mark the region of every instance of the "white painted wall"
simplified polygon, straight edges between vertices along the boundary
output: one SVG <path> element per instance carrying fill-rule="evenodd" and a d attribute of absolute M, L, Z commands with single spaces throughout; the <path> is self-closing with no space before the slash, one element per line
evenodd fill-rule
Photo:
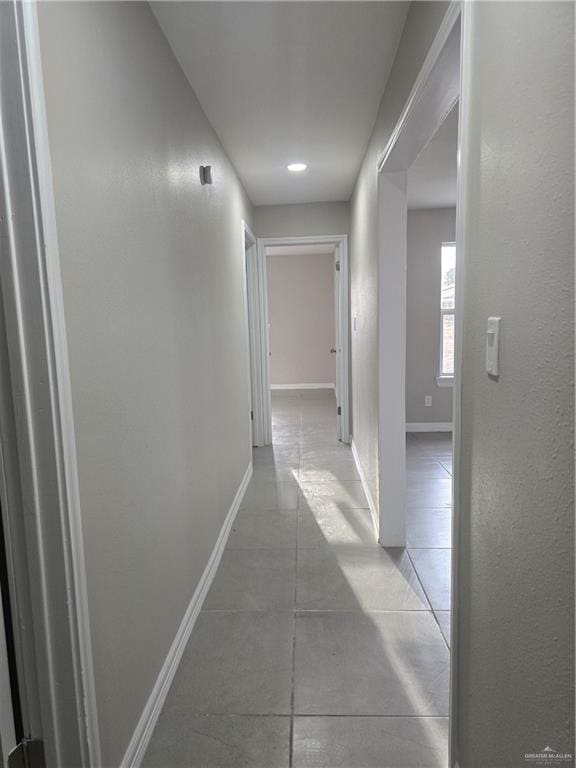
<path fill-rule="evenodd" d="M 334 384 L 336 375 L 335 362 L 336 355 L 330 353 L 330 349 L 335 347 L 335 311 L 334 252 L 327 253 L 267 255 L 267 264 L 269 332 L 270 352 L 270 385 L 319 384 Z"/>
<path fill-rule="evenodd" d="M 461 212 L 465 222 L 461 460 L 459 501 L 457 707 L 455 724 L 456 757 L 461 768 L 525 765 L 525 752 L 538 752 L 547 746 L 574 754 L 574 5 L 569 3 L 467 3 L 463 81 L 471 115 L 463 121 L 462 161 L 468 184 Z M 484 369 L 486 320 L 489 315 L 502 316 L 500 380 L 490 380 Z"/>
<path fill-rule="evenodd" d="M 441 244 L 455 240 L 455 208 L 408 210 L 407 240 L 406 379 L 406 421 L 410 423 L 452 422 L 452 389 L 448 387 L 438 387 L 436 381 L 439 366 L 441 313 L 440 308 Z M 432 407 L 425 407 L 425 395 L 432 395 Z"/>
<path fill-rule="evenodd" d="M 255 232 L 258 237 L 285 237 L 348 234 L 350 226 L 350 207 L 348 202 L 329 202 L 325 203 L 317 203 L 285 205 L 255 206 L 254 211 Z"/>
<path fill-rule="evenodd" d="M 380 442 L 378 449 L 379 467 L 378 540 L 384 547 L 403 547 L 406 543 L 406 492 L 405 381 L 405 355 L 406 345 L 405 324 L 398 321 L 406 318 L 406 266 L 407 214 L 406 199 L 407 173 L 403 171 L 380 173 L 378 181 L 379 215 L 379 239 L 382 244 L 378 264 L 378 290 L 380 299 L 378 317 L 378 404 Z"/>
<path fill-rule="evenodd" d="M 89 3 L 39 3 L 40 28 L 71 373 L 97 699 L 104 766 L 118 766 L 250 461 L 249 398 L 241 218 L 252 220 L 252 209 L 233 169 L 146 3 Z M 202 188 L 198 174 L 199 163 L 213 166 L 214 185 Z"/>
<path fill-rule="evenodd" d="M 351 316 L 356 318 L 356 329 L 351 336 L 352 414 L 354 440 L 363 469 L 374 499 L 378 499 L 378 373 L 377 334 L 378 214 L 377 198 L 378 186 L 377 162 L 393 130 L 449 3 L 439 2 L 411 3 L 395 61 L 380 106 L 375 126 L 363 161 L 350 204 Z"/>

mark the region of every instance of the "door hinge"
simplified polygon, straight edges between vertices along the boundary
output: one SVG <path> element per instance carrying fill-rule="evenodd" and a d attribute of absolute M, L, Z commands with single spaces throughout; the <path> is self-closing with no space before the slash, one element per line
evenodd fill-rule
<path fill-rule="evenodd" d="M 253 422 L 254 418 L 254 413 L 255 412 L 251 411 L 251 419 Z"/>
<path fill-rule="evenodd" d="M 341 406 L 338 406 L 337 409 L 337 415 L 341 415 L 342 411 L 341 410 Z"/>
<path fill-rule="evenodd" d="M 335 267 L 336 271 L 340 271 L 340 261 L 336 261 Z"/>
<path fill-rule="evenodd" d="M 43 743 L 40 739 L 24 739 L 9 753 L 7 764 L 8 768 L 45 768 L 45 759 Z"/>

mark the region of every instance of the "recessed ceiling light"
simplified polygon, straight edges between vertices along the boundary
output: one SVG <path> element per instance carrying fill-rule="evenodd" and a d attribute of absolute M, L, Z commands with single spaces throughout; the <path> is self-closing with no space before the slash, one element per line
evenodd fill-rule
<path fill-rule="evenodd" d="M 303 163 L 292 163 L 287 166 L 288 170 L 291 172 L 301 172 L 306 170 L 307 168 L 307 164 Z"/>

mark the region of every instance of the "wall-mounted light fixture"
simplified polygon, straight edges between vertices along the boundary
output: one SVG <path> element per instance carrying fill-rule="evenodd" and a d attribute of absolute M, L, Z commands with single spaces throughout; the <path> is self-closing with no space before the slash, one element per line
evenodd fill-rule
<path fill-rule="evenodd" d="M 208 166 L 200 166 L 199 173 L 200 177 L 200 181 L 202 185 L 208 185 L 212 184 L 212 170 L 211 166 L 207 165 Z"/>

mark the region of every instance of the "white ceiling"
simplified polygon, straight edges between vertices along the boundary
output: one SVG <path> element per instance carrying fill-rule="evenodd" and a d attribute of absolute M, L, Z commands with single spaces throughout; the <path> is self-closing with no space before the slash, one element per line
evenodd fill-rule
<path fill-rule="evenodd" d="M 335 251 L 335 246 L 327 243 L 319 244 L 306 244 L 292 245 L 266 246 L 266 256 L 293 256 L 302 255 L 306 256 L 319 255 L 334 255 Z"/>
<path fill-rule="evenodd" d="M 359 2 L 155 2 L 152 9 L 209 119 L 236 168 L 254 205 L 348 200 L 375 120 L 406 17 L 408 2 Z M 285 165 L 297 161 L 307 162 L 308 170 L 301 174 L 290 174 Z"/>
<path fill-rule="evenodd" d="M 457 162 L 458 112 L 457 105 L 448 116 L 435 135 L 419 156 L 408 172 L 408 206 L 412 209 L 451 207 L 456 206 Z"/>

